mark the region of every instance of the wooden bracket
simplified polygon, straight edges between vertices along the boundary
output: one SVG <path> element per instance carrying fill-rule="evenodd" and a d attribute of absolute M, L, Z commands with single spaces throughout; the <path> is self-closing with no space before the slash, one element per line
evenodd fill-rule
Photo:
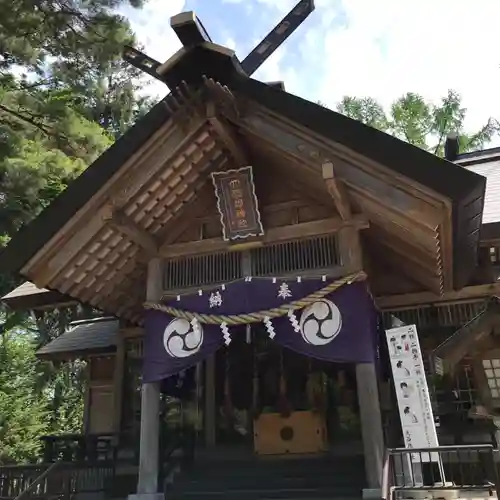
<path fill-rule="evenodd" d="M 163 104 L 169 112 L 176 123 L 180 128 L 187 131 L 191 128 L 193 122 L 195 122 L 201 117 L 203 117 L 204 107 L 202 104 L 202 91 L 192 89 L 184 82 L 183 82 L 163 99 Z"/>
<path fill-rule="evenodd" d="M 226 86 L 210 78 L 203 77 L 205 88 L 208 89 L 208 94 L 211 100 L 216 103 L 224 116 L 231 120 L 237 120 L 242 115 L 241 104 L 241 99 L 236 100 L 230 89 Z"/>
<path fill-rule="evenodd" d="M 350 221 L 344 221 L 338 217 L 302 223 L 274 228 L 270 228 L 261 239 L 261 244 L 270 244 L 302 238 L 313 237 L 313 236 L 336 233 L 346 228 L 352 228 L 358 230 L 369 227 L 369 223 L 365 218 L 358 216 L 354 216 Z M 162 250 L 159 254 L 164 258 L 175 258 L 190 255 L 205 253 L 242 250 L 243 248 L 238 245 L 235 246 L 219 237 L 184 243 L 178 243 L 162 246 Z"/>
<path fill-rule="evenodd" d="M 322 164 L 322 174 L 329 193 L 333 199 L 338 212 L 340 216 L 343 220 L 349 220 L 352 216 L 350 205 L 344 183 L 335 177 L 333 162 L 327 161 Z"/>
<path fill-rule="evenodd" d="M 237 137 L 232 126 L 227 123 L 224 118 L 217 114 L 216 106 L 214 102 L 209 102 L 207 105 L 207 120 L 211 129 L 225 146 L 230 153 L 238 167 L 241 167 L 249 165 L 248 157 L 243 148 L 240 141 Z"/>
<path fill-rule="evenodd" d="M 158 255 L 158 250 L 159 246 L 155 238 L 146 231 L 140 227 L 129 217 L 124 213 L 120 211 L 115 211 L 111 217 L 106 221 L 109 226 L 126 236 L 144 250 L 151 256 L 155 256 Z"/>

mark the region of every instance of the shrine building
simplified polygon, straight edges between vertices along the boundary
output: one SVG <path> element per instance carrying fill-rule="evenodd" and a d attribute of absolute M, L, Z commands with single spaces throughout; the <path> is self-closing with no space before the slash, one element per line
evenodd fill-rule
<path fill-rule="evenodd" d="M 496 443 L 495 411 L 500 407 L 499 277 L 500 219 L 500 149 L 460 154 L 456 138 L 448 138 L 444 159 L 286 91 L 286 84 L 267 84 L 248 77 L 233 52 L 206 39 L 185 47 L 154 70 L 172 91 L 77 178 L 35 220 L 18 232 L 0 255 L 1 271 L 15 273 L 27 281 L 2 299 L 13 310 L 31 310 L 40 318 L 50 309 L 82 307 L 97 310 L 94 317 L 74 322 L 69 330 L 40 350 L 38 356 L 58 363 L 77 358 L 87 361 L 87 391 L 82 436 L 109 436 L 118 455 L 137 448 L 139 455 L 127 493 L 153 497 L 164 491 L 162 437 L 189 430 L 195 465 L 224 462 L 287 463 L 284 457 L 319 460 L 334 479 L 351 470 L 355 490 L 380 491 L 385 448 L 403 445 L 384 331 L 399 324 L 416 324 L 423 354 L 440 444 Z"/>

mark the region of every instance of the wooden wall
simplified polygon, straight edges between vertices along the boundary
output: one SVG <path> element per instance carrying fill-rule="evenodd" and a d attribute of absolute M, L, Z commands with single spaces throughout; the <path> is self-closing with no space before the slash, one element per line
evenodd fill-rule
<path fill-rule="evenodd" d="M 303 188 L 293 184 L 293 173 L 289 179 L 279 177 L 274 173 L 267 171 L 262 167 L 254 167 L 254 179 L 264 230 L 330 218 L 338 215 L 332 199 L 322 193 L 305 193 Z M 183 243 L 222 236 L 220 216 L 217 210 L 215 194 L 208 194 L 207 208 L 203 216 L 197 217 L 190 226 L 176 239 L 173 243 Z"/>
<path fill-rule="evenodd" d="M 85 414 L 86 416 L 85 429 L 86 434 L 102 434 L 114 432 L 114 407 L 116 399 L 114 393 L 115 355 L 111 355 L 103 357 L 91 357 L 88 361 L 88 383 Z"/>

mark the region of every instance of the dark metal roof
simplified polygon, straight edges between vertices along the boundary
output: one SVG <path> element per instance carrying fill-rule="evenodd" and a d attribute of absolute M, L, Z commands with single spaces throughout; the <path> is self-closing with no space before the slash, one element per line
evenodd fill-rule
<path fill-rule="evenodd" d="M 47 358 L 73 357 L 79 354 L 89 354 L 93 352 L 112 352 L 116 349 L 117 337 L 119 330 L 119 320 L 112 318 L 98 318 L 98 319 L 79 321 L 75 322 L 70 325 L 70 329 L 37 351 L 37 356 Z"/>
<path fill-rule="evenodd" d="M 473 152 L 462 153 L 458 155 L 456 161 L 463 165 L 469 165 L 473 163 L 480 162 L 488 161 L 494 158 L 498 159 L 500 156 L 500 147 L 494 147 L 482 150 L 472 151 Z"/>
<path fill-rule="evenodd" d="M 479 151 L 472 152 L 459 155 L 456 162 L 470 171 L 483 176 L 486 178 L 486 190 L 484 207 L 482 221 L 483 225 L 488 225 L 500 222 L 500 146 Z M 488 228 L 483 228 L 482 231 Z"/>
<path fill-rule="evenodd" d="M 382 164 L 396 173 L 407 177 L 450 199 L 454 207 L 453 217 L 454 239 L 455 247 L 461 251 L 455 254 L 456 287 L 465 285 L 475 264 L 485 186 L 485 181 L 483 177 L 386 134 L 328 109 L 247 77 L 239 72 L 230 56 L 212 52 L 208 47 L 198 46 L 187 50 L 183 57 L 169 69 L 165 81 L 184 81 L 192 85 L 201 85 L 204 76 L 214 78 L 225 84 L 239 97 L 253 100 L 273 111 L 321 135 Z M 94 194 L 120 169 L 122 165 L 170 116 L 166 108 L 161 101 L 119 140 L 112 146 L 77 179 L 48 207 L 37 218 L 18 233 L 0 255 L 0 272 L 18 272 Z"/>

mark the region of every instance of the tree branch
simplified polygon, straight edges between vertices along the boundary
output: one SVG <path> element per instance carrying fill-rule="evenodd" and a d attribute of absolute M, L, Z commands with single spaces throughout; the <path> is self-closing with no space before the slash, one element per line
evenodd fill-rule
<path fill-rule="evenodd" d="M 71 144 L 68 138 L 64 134 L 60 134 L 52 130 L 43 124 L 37 122 L 33 117 L 29 117 L 22 114 L 0 103 L 0 110 L 1 110 L 13 116 L 14 116 L 20 120 L 33 126 L 39 130 L 46 135 L 57 140 L 63 140 L 68 148 L 72 154 L 77 155 L 77 152 Z"/>

